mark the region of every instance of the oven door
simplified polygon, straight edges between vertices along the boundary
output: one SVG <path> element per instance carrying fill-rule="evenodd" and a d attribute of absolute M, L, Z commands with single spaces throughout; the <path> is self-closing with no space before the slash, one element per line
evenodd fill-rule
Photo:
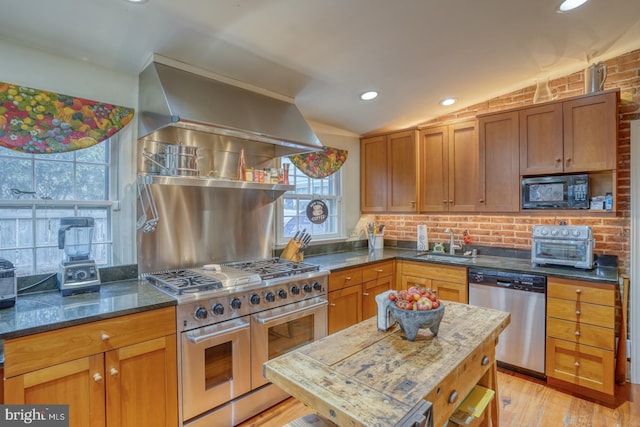
<path fill-rule="evenodd" d="M 532 262 L 538 264 L 552 264 L 569 266 L 579 268 L 592 268 L 593 262 L 592 240 L 564 240 L 542 239 L 533 239 L 532 250 Z"/>
<path fill-rule="evenodd" d="M 250 324 L 246 317 L 188 331 L 182 333 L 182 350 L 183 418 L 187 420 L 193 417 L 227 402 L 238 396 L 250 391 Z"/>
<path fill-rule="evenodd" d="M 327 335 L 327 300 L 317 297 L 255 314 L 251 317 L 252 379 L 252 385 L 254 389 L 268 383 L 263 374 L 263 364 L 269 360 Z"/>

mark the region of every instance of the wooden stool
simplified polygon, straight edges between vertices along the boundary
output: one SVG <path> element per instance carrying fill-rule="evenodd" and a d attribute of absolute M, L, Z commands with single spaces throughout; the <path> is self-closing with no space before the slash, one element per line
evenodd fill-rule
<path fill-rule="evenodd" d="M 337 427 L 337 425 L 329 420 L 316 414 L 308 414 L 299 418 L 288 423 L 283 427 Z"/>

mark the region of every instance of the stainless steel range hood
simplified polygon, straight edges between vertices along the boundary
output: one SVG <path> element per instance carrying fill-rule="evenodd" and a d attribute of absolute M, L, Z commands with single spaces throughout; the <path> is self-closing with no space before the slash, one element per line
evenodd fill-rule
<path fill-rule="evenodd" d="M 170 133 L 173 138 L 180 138 L 181 131 L 214 134 L 275 145 L 275 156 L 322 150 L 322 145 L 295 105 L 278 99 L 273 98 L 153 61 L 139 76 L 139 138 L 150 138 L 162 141 L 168 139 L 162 133 Z"/>

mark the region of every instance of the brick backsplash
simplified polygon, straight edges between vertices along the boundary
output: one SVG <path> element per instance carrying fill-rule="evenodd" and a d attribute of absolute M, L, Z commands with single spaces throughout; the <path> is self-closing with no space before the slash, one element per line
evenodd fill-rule
<path fill-rule="evenodd" d="M 617 149 L 617 184 L 616 217 L 598 215 L 578 216 L 574 213 L 563 217 L 563 213 L 535 216 L 523 214 L 505 215 L 462 214 L 408 215 L 376 215 L 376 223 L 386 224 L 385 239 L 411 241 L 417 241 L 416 225 L 422 223 L 428 226 L 430 242 L 448 242 L 449 237 L 443 230 L 450 227 L 456 232 L 456 241 L 462 239 L 462 232 L 467 229 L 475 245 L 531 249 L 531 225 L 545 223 L 555 224 L 564 219 L 569 225 L 590 225 L 594 232 L 596 253 L 618 256 L 621 274 L 629 274 L 630 251 L 630 121 L 640 119 L 640 49 L 605 61 L 608 73 L 604 86 L 605 90 L 620 88 L 621 99 L 618 108 L 620 122 Z M 533 104 L 535 85 L 528 87 L 485 101 L 448 115 L 425 122 L 421 126 L 438 124 L 453 120 L 457 120 L 480 114 L 510 109 Z M 550 80 L 551 91 L 560 99 L 581 95 L 584 87 L 583 79 L 584 73 L 580 71 L 566 76 Z"/>

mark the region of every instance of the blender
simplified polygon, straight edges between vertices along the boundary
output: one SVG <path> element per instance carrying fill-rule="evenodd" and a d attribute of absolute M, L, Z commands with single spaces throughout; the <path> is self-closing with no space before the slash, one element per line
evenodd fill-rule
<path fill-rule="evenodd" d="M 60 227 L 58 231 L 58 249 L 64 249 L 65 257 L 60 264 L 58 275 L 58 286 L 63 296 L 84 292 L 99 291 L 100 281 L 99 271 L 94 260 L 90 259 L 91 246 L 94 227 L 94 219 L 90 217 L 62 217 L 60 221 Z"/>

